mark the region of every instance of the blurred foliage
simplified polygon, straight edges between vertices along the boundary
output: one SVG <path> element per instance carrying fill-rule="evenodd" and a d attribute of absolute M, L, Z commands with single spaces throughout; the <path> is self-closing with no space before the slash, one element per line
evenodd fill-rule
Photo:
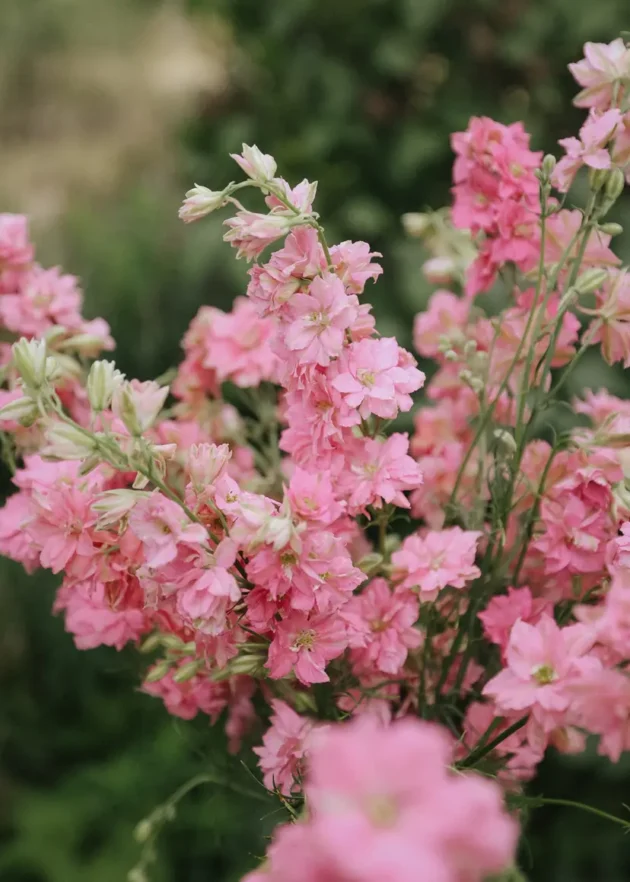
<path fill-rule="evenodd" d="M 0 5 L 0 96 L 6 109 L 0 127 L 0 159 L 9 171 L 0 188 L 7 209 L 34 211 L 43 261 L 60 262 L 83 278 L 89 313 L 106 315 L 118 341 L 118 364 L 141 378 L 163 371 L 177 359 L 180 336 L 201 302 L 225 306 L 244 288 L 245 268 L 220 241 L 221 217 L 185 229 L 176 219 L 177 203 L 192 181 L 218 188 L 235 176 L 229 154 L 248 141 L 275 155 L 282 173 L 292 182 L 306 177 L 320 181 L 318 208 L 333 240 L 362 237 L 383 253 L 385 278 L 369 292 L 382 331 L 410 340 L 412 318 L 430 293 L 419 272 L 423 256 L 402 234 L 400 214 L 447 202 L 450 178 L 449 132 L 464 128 L 470 116 L 486 114 L 507 122 L 523 117 L 537 149 L 553 149 L 557 139 L 574 132 L 583 116 L 569 104 L 575 87 L 565 68 L 587 40 L 611 40 L 627 23 L 628 0 L 388 0 L 107 0 L 1 0 Z M 131 835 L 135 824 L 190 776 L 210 767 L 256 787 L 237 759 L 226 760 L 221 726 L 173 721 L 156 701 L 134 691 L 140 663 L 135 653 L 76 652 L 59 619 L 49 616 L 54 580 L 28 576 L 4 562 L 0 574 L 0 881 L 5 882 L 122 882 L 140 852 Z M 154 882 L 231 882 L 264 850 L 263 836 L 277 816 L 259 823 L 265 807 L 210 786 L 190 794 L 164 835 Z M 630 844 L 614 827 L 573 810 L 548 807 L 534 812 L 523 849 L 524 868 L 538 882 L 622 882 L 630 874 Z M 547 759 L 531 791 L 580 800 L 619 813 L 630 789 L 630 769 L 587 756 Z M 585 359 L 576 385 L 612 383 L 618 395 L 626 392 L 622 378 Z M 630 204 L 626 200 L 615 218 L 630 227 Z"/>

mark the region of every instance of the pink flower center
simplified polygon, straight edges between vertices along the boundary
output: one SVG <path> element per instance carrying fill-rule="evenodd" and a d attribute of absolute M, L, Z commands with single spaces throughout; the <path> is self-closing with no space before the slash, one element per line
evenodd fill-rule
<path fill-rule="evenodd" d="M 357 371 L 357 376 L 359 380 L 364 386 L 371 387 L 374 385 L 376 378 L 374 372 L 370 371 L 362 370 Z"/>
<path fill-rule="evenodd" d="M 547 685 L 553 682 L 557 676 L 555 671 L 551 665 L 547 664 L 543 664 L 535 667 L 532 671 L 532 676 L 538 685 Z"/>
<path fill-rule="evenodd" d="M 366 799 L 366 813 L 373 824 L 377 827 L 386 828 L 391 827 L 395 824 L 398 817 L 398 807 L 392 797 L 387 795 L 372 795 Z"/>

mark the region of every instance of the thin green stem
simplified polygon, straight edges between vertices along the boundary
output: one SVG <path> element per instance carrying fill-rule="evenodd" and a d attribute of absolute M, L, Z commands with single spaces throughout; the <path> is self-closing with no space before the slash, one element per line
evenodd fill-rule
<path fill-rule="evenodd" d="M 525 797 L 526 801 L 535 808 L 543 805 L 554 805 L 578 809 L 595 815 L 624 827 L 626 830 L 630 829 L 630 821 L 611 814 L 595 807 L 574 801 L 560 798 L 550 798 L 535 796 L 533 797 Z"/>
<path fill-rule="evenodd" d="M 461 761 L 457 765 L 458 769 L 472 768 L 482 759 L 513 734 L 521 729 L 527 722 L 529 716 L 525 716 L 514 723 L 486 745 L 474 749 Z"/>

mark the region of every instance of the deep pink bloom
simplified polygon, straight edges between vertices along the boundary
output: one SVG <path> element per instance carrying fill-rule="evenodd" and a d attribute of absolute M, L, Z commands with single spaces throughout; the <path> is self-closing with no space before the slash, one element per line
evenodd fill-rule
<path fill-rule="evenodd" d="M 304 613 L 291 611 L 288 616 L 277 624 L 275 634 L 270 646 L 267 664 L 271 677 L 275 679 L 284 677 L 292 671 L 299 680 L 306 685 L 328 681 L 329 677 L 325 670 L 327 663 L 343 653 L 348 642 L 346 625 L 335 615 L 318 615 L 310 616 Z"/>

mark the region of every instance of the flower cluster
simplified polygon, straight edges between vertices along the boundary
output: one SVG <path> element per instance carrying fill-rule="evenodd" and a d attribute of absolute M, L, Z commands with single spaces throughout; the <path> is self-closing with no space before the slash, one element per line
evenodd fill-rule
<path fill-rule="evenodd" d="M 183 339 L 184 356 L 171 386 L 125 378 L 109 360 L 87 361 L 112 345 L 104 322 L 82 320 L 76 280 L 36 266 L 24 218 L 0 215 L 0 323 L 19 340 L 0 349 L 3 382 L 0 423 L 16 490 L 0 512 L 0 551 L 30 570 L 40 566 L 62 575 L 55 603 L 78 647 L 137 645 L 153 657 L 142 688 L 178 717 L 223 719 L 231 751 L 253 740 L 266 790 L 279 796 L 295 823 L 281 827 L 254 882 L 293 880 L 298 860 L 305 880 L 339 882 L 427 878 L 448 882 L 474 882 L 512 866 L 517 828 L 502 804 L 502 787 L 517 808 L 528 804 L 523 789 L 548 749 L 580 751 L 590 733 L 613 762 L 630 746 L 630 463 L 630 405 L 603 391 L 587 390 L 573 407 L 581 425 L 546 441 L 538 435 L 583 353 L 597 347 L 606 361 L 630 366 L 630 276 L 609 245 L 622 228 L 608 219 L 630 166 L 626 142 L 630 49 L 618 39 L 608 46 L 590 43 L 572 72 L 583 89 L 575 103 L 590 112 L 578 138 L 564 139 L 562 160 L 531 151 L 524 127 L 475 118 L 454 140 L 453 210 L 405 217 L 406 228 L 428 246 L 425 277 L 439 286 L 413 324 L 414 347 L 436 365 L 410 437 L 396 424 L 426 380 L 413 357 L 393 337 L 380 337 L 364 290 L 382 274 L 377 255 L 364 241 L 330 245 L 314 205 L 315 183 L 290 184 L 277 175 L 276 160 L 248 144 L 234 158 L 245 178 L 218 191 L 195 185 L 179 212 L 188 223 L 229 205 L 225 238 L 250 265 L 247 290 L 228 313 L 203 305 Z M 561 197 L 585 165 L 590 198 L 582 209 L 566 209 Z M 262 195 L 266 211 L 255 213 L 238 200 L 252 188 Z M 145 880 L 152 847 L 130 878 Z M 492 308 L 476 295 L 494 289 Z"/>

